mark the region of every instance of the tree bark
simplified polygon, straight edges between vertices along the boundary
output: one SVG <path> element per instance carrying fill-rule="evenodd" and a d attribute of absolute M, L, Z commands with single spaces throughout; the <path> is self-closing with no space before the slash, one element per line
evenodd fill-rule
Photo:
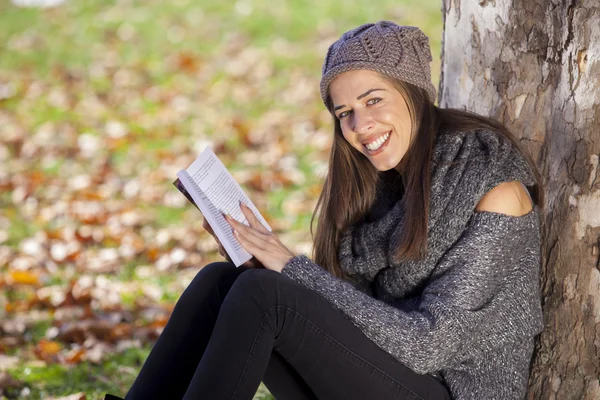
<path fill-rule="evenodd" d="M 600 220 L 600 45 L 600 0 L 443 0 L 444 26 L 439 102 L 441 107 L 462 108 L 500 120 L 508 126 L 535 161 L 543 177 L 546 196 L 542 218 L 542 255 L 541 276 L 545 329 L 539 337 L 531 368 L 528 399 L 600 399 Z"/>

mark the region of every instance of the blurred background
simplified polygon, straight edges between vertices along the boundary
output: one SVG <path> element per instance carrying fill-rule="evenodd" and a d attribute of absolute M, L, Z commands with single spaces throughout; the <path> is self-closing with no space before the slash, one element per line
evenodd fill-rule
<path fill-rule="evenodd" d="M 179 295 L 203 265 L 220 259 L 215 241 L 201 228 L 202 215 L 171 185 L 177 171 L 187 167 L 207 144 L 211 146 L 241 184 L 281 239 L 295 254 L 311 252 L 309 224 L 326 169 L 332 133 L 331 117 L 321 103 L 318 87 L 325 51 L 342 33 L 361 24 L 386 19 L 402 24 L 418 26 L 429 36 L 433 54 L 432 77 L 437 88 L 442 27 L 441 0 L 343 0 L 134 1 L 0 0 L 0 398 L 47 399 L 100 399 L 106 391 L 123 396 L 162 329 Z M 263 386 L 255 398 L 272 399 Z"/>

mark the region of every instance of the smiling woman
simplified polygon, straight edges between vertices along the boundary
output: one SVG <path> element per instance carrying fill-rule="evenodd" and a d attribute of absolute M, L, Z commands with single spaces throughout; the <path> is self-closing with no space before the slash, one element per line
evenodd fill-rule
<path fill-rule="evenodd" d="M 355 148 L 367 156 L 378 171 L 385 171 L 396 167 L 400 173 L 400 162 L 408 150 L 411 143 L 413 125 L 407 103 L 402 95 L 391 82 L 377 72 L 366 70 L 352 70 L 339 75 L 330 85 L 330 93 L 334 106 L 334 110 L 339 121 L 344 138 Z"/>
<path fill-rule="evenodd" d="M 472 113 L 437 108 L 429 67 L 431 57 L 427 37 L 417 28 L 381 21 L 348 31 L 330 47 L 324 63 L 320 94 L 333 119 L 333 139 L 328 172 L 313 218 L 318 217 L 313 260 L 304 254 L 294 255 L 273 232 L 267 231 L 247 208 L 241 208 L 249 225 L 228 219 L 241 245 L 256 259 L 239 268 L 226 261 L 205 266 L 182 295 L 172 315 L 126 398 L 131 399 L 251 399 L 261 380 L 277 398 L 312 399 L 523 399 L 534 340 L 543 327 L 537 275 L 540 261 L 539 213 L 544 196 L 536 168 L 504 125 Z"/>

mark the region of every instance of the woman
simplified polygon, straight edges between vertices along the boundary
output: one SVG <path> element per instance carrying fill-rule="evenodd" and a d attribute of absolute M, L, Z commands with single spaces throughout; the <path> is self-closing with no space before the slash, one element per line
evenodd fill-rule
<path fill-rule="evenodd" d="M 255 257 L 237 270 L 230 262 L 213 263 L 203 268 L 180 298 L 169 321 L 128 394 L 126 399 L 251 399 L 262 379 L 277 399 L 520 399 L 525 395 L 535 336 L 543 329 L 538 280 L 540 257 L 539 213 L 543 198 L 539 174 L 507 129 L 497 122 L 459 110 L 445 110 L 434 106 L 435 90 L 430 80 L 428 39 L 419 29 L 382 21 L 350 30 L 330 47 L 322 69 L 321 97 L 334 119 L 334 137 L 328 172 L 315 212 L 319 219 L 315 239 L 314 262 L 305 255 L 295 255 L 270 232 L 264 229 L 249 209 L 241 207 L 250 227 L 228 218 L 242 246 Z"/>

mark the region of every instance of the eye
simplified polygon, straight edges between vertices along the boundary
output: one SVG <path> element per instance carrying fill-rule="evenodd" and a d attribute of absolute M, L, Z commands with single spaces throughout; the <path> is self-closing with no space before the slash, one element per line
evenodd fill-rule
<path fill-rule="evenodd" d="M 339 114 L 338 115 L 338 119 L 341 119 L 347 116 L 351 111 L 344 111 Z"/>
<path fill-rule="evenodd" d="M 367 104 L 375 104 L 381 101 L 383 99 L 379 98 L 372 98 L 367 101 Z"/>

